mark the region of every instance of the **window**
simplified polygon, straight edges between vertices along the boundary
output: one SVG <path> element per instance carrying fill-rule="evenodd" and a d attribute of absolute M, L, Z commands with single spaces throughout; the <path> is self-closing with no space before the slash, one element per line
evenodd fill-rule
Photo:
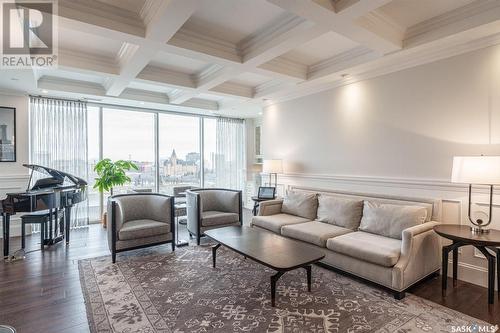
<path fill-rule="evenodd" d="M 204 138 L 204 187 L 217 187 L 216 176 L 216 119 L 210 118 L 205 118 L 203 124 L 204 122 L 204 132 L 203 130 Z"/>
<path fill-rule="evenodd" d="M 245 167 L 232 161 L 234 156 L 240 156 L 245 147 L 228 129 L 236 128 L 234 121 L 205 117 L 129 109 L 94 106 L 88 106 L 87 128 L 88 146 L 87 168 L 88 172 L 88 187 L 89 221 L 94 223 L 100 221 L 102 212 L 106 210 L 105 204 L 110 193 L 101 194 L 93 188 L 97 175 L 94 171 L 95 164 L 104 157 L 115 161 L 120 159 L 134 161 L 140 170 L 128 172 L 132 182 L 113 190 L 113 194 L 126 193 L 138 189 L 164 193 L 172 195 L 175 187 L 193 186 L 198 187 L 212 187 L 223 186 L 243 189 L 244 185 L 230 181 L 233 175 L 239 176 Z"/>
<path fill-rule="evenodd" d="M 97 175 L 94 170 L 95 165 L 101 159 L 100 152 L 100 108 L 88 106 L 87 111 L 87 131 L 88 153 L 87 163 L 88 181 L 88 188 L 87 188 L 89 212 L 89 222 L 95 222 L 101 220 L 101 197 L 99 192 L 93 189 Z"/>
<path fill-rule="evenodd" d="M 198 187 L 201 185 L 200 172 L 202 166 L 200 156 L 200 119 L 196 117 L 166 114 L 159 114 L 159 131 L 158 135 L 159 141 L 159 191 L 168 194 L 173 194 L 173 187 L 182 186 L 193 186 Z"/>
<path fill-rule="evenodd" d="M 155 173 L 155 143 L 154 114 L 145 112 L 137 112 L 115 109 L 111 109 L 103 108 L 103 158 L 109 158 L 114 161 L 119 159 L 132 161 L 139 167 L 139 171 L 135 171 L 128 172 L 128 176 L 132 179 L 131 183 L 118 188 L 113 189 L 113 194 L 122 193 L 126 193 L 131 189 L 149 189 L 152 191 L 156 191 Z"/>

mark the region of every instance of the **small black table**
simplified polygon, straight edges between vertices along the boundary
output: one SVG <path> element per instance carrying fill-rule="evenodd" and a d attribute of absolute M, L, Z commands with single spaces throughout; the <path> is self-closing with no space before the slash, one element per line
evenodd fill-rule
<path fill-rule="evenodd" d="M 500 230 L 490 229 L 490 233 L 473 233 L 468 225 L 439 225 L 434 227 L 434 231 L 442 237 L 452 240 L 453 244 L 442 247 L 442 284 L 443 296 L 446 296 L 447 283 L 448 261 L 449 252 L 453 250 L 453 282 L 455 287 L 457 283 L 458 263 L 458 248 L 468 245 L 471 245 L 478 249 L 488 260 L 488 304 L 494 304 L 495 263 L 495 256 L 490 251 L 495 252 L 497 261 L 498 287 L 500 294 L 500 251 L 495 247 L 500 246 Z"/>
<path fill-rule="evenodd" d="M 260 198 L 257 196 L 253 196 L 250 198 L 254 201 L 254 205 L 252 211 L 254 216 L 258 215 L 257 214 L 257 210 L 260 204 L 260 202 L 268 201 L 271 200 L 275 200 L 275 198 Z"/>
<path fill-rule="evenodd" d="M 205 235 L 217 242 L 219 244 L 212 246 L 213 264 L 214 269 L 216 265 L 216 251 L 222 245 L 240 254 L 278 272 L 271 277 L 271 303 L 274 308 L 275 300 L 276 284 L 279 279 L 285 272 L 300 268 L 304 268 L 307 273 L 307 279 L 308 291 L 311 291 L 311 265 L 319 261 L 324 258 L 325 254 L 321 251 L 296 241 L 264 231 L 249 227 L 230 226 L 206 231 Z"/>

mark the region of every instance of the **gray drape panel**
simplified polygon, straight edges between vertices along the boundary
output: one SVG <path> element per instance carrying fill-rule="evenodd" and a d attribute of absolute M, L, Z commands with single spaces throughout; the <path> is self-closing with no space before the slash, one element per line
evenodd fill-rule
<path fill-rule="evenodd" d="M 88 146 L 87 141 L 87 106 L 85 102 L 50 99 L 38 97 L 30 97 L 30 163 L 42 165 L 66 172 L 88 180 L 87 161 Z M 73 207 L 71 226 L 76 227 L 86 226 L 88 222 L 88 203 L 85 201 Z M 34 173 L 34 179 L 44 177 Z"/>
<path fill-rule="evenodd" d="M 244 190 L 245 183 L 246 161 L 245 124 L 244 120 L 240 119 L 221 118 L 217 118 L 216 129 L 216 158 L 215 162 L 216 170 L 216 186 L 222 188 Z"/>

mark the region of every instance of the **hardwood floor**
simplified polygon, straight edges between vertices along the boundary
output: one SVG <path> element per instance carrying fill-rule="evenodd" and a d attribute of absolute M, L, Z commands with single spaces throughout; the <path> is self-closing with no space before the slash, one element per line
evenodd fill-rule
<path fill-rule="evenodd" d="M 25 260 L 12 263 L 0 262 L 0 323 L 14 326 L 18 332 L 48 332 L 55 333 L 68 332 L 77 333 L 89 331 L 87 323 L 86 312 L 79 279 L 78 260 L 103 255 L 109 255 L 107 244 L 106 231 L 98 225 L 93 225 L 86 229 L 75 230 L 71 232 L 71 242 L 69 246 L 60 243 L 42 252 L 38 250 L 38 237 L 27 237 L 27 249 L 35 249 L 35 252 L 28 253 Z M 453 288 L 450 280 L 448 293 L 446 298 L 441 297 L 441 281 L 438 276 L 412 288 L 411 293 L 491 323 L 500 325 L 500 294 L 496 299 L 495 305 L 488 307 L 486 288 L 459 281 L 458 287 Z M 11 249 L 20 249 L 20 238 L 13 238 Z M 186 228 L 182 227 L 181 237 L 187 239 Z M 169 251 L 170 246 L 163 246 L 165 251 Z"/>

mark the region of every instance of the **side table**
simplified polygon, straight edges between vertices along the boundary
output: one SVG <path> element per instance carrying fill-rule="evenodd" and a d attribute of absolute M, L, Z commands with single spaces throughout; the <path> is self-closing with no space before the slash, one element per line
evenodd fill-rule
<path fill-rule="evenodd" d="M 496 252 L 498 264 L 500 266 L 499 252 L 496 247 L 500 246 L 500 230 L 490 229 L 489 233 L 478 234 L 472 232 L 469 226 L 463 225 L 439 225 L 434 227 L 434 231 L 441 236 L 452 241 L 452 245 L 443 246 L 442 251 L 442 284 L 443 296 L 446 296 L 449 251 L 453 251 L 453 273 L 452 271 L 454 287 L 457 283 L 458 267 L 458 248 L 468 245 L 474 246 L 487 258 L 488 264 L 488 303 L 493 305 L 494 301 L 495 267 L 495 257 L 490 251 Z M 500 280 L 498 288 L 500 293 Z M 500 279 L 500 269 L 498 273 Z"/>
<path fill-rule="evenodd" d="M 266 198 L 260 198 L 257 196 L 252 196 L 251 198 L 254 203 L 253 209 L 252 210 L 253 216 L 256 216 L 257 214 L 257 210 L 259 206 L 260 202 L 272 200 L 274 200 L 277 198 L 270 198 L 272 199 Z"/>

